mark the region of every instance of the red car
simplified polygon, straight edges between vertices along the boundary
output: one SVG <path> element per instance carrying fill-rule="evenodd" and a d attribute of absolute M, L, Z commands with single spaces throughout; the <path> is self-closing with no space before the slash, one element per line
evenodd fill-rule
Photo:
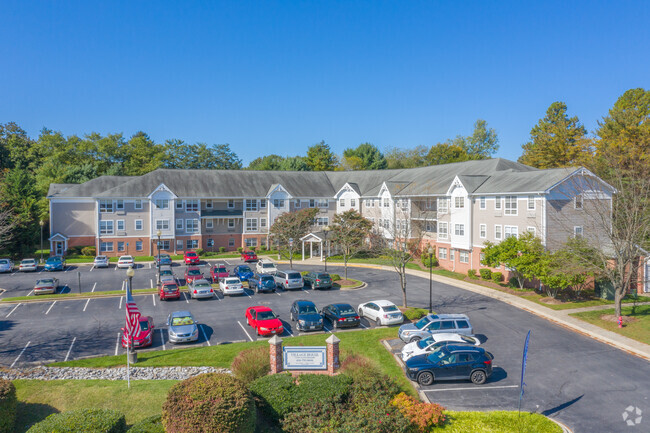
<path fill-rule="evenodd" d="M 256 261 L 259 259 L 254 251 L 245 251 L 241 253 L 241 260 L 242 260 L 246 262 Z"/>
<path fill-rule="evenodd" d="M 186 269 L 184 277 L 187 285 L 190 281 L 202 279 L 204 278 L 200 268 L 196 266 L 188 266 Z"/>
<path fill-rule="evenodd" d="M 272 310 L 271 308 L 264 306 L 253 306 L 246 309 L 245 315 L 249 326 L 253 327 L 256 331 L 257 335 L 261 335 L 265 336 L 277 334 L 278 335 L 282 334 L 284 330 L 282 323 Z"/>
<path fill-rule="evenodd" d="M 159 289 L 159 296 L 160 300 L 176 299 L 180 299 L 180 291 L 177 284 L 173 281 L 166 280 L 168 281 L 164 281 Z"/>
<path fill-rule="evenodd" d="M 200 263 L 200 259 L 198 254 L 196 252 L 192 251 L 186 251 L 184 254 L 184 261 L 186 265 L 197 265 Z"/>
<path fill-rule="evenodd" d="M 139 335 L 133 337 L 133 348 L 139 348 L 148 346 L 152 345 L 154 326 L 153 318 L 150 316 L 140 316 L 140 331 Z M 122 347 L 127 347 L 127 339 L 126 335 L 125 328 L 122 328 Z"/>
<path fill-rule="evenodd" d="M 225 265 L 221 264 L 215 264 L 215 266 L 211 268 L 210 273 L 212 280 L 213 283 L 218 283 L 220 279 L 221 278 L 225 278 L 229 276 L 230 275 Z"/>

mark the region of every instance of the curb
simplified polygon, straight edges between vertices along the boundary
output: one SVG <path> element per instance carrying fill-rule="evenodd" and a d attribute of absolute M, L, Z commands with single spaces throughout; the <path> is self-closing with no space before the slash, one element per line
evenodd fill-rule
<path fill-rule="evenodd" d="M 344 288 L 342 287 L 341 286 L 339 290 L 346 291 L 351 291 L 363 289 L 367 287 L 367 283 L 365 282 L 361 282 L 361 284 L 357 286 Z"/>
<path fill-rule="evenodd" d="M 572 430 L 567 426 L 561 422 L 553 418 L 546 416 L 546 418 L 558 425 L 562 430 L 563 433 L 573 433 L 573 430 Z"/>

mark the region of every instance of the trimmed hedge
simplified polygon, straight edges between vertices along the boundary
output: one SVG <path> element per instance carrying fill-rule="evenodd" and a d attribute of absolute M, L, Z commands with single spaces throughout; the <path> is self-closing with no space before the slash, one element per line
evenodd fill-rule
<path fill-rule="evenodd" d="M 16 389 L 12 382 L 4 379 L 0 379 L 0 433 L 13 433 L 15 424 L 17 403 Z"/>
<path fill-rule="evenodd" d="M 467 275 L 471 278 L 476 278 L 476 270 L 474 269 L 470 269 L 467 271 Z"/>
<path fill-rule="evenodd" d="M 503 274 L 500 272 L 494 272 L 491 274 L 491 278 L 493 282 L 497 283 L 501 282 L 503 278 Z"/>
<path fill-rule="evenodd" d="M 221 246 L 220 248 L 219 246 L 219 252 L 223 253 L 226 252 L 226 247 Z"/>
<path fill-rule="evenodd" d="M 124 415 L 116 411 L 107 409 L 79 409 L 65 412 L 53 414 L 49 416 L 44 420 L 32 426 L 26 433 L 75 433 L 79 432 L 90 433 L 125 433 L 127 429 Z"/>
<path fill-rule="evenodd" d="M 172 386 L 162 409 L 162 416 L 163 424 L 167 433 L 195 433 L 210 432 L 235 433 L 253 433 L 256 421 L 256 413 L 253 399 L 243 383 L 236 378 L 228 374 L 208 373 L 189 378 Z"/>
<path fill-rule="evenodd" d="M 429 256 L 428 254 L 424 255 L 423 255 L 421 260 L 423 265 L 427 268 L 438 267 L 439 263 L 438 259 L 433 255 Z"/>
<path fill-rule="evenodd" d="M 341 280 L 341 278 L 339 274 L 330 274 L 330 276 L 332 280 L 333 281 L 337 281 Z"/>
<path fill-rule="evenodd" d="M 492 271 L 489 269 L 484 268 L 479 270 L 480 275 L 482 279 L 486 280 L 490 280 L 491 279 Z"/>
<path fill-rule="evenodd" d="M 162 423 L 162 415 L 153 415 L 138 422 L 131 427 L 128 431 L 128 433 L 165 433 L 164 427 Z"/>
<path fill-rule="evenodd" d="M 81 254 L 85 256 L 95 256 L 96 254 L 96 247 L 94 246 L 86 246 L 81 249 Z"/>
<path fill-rule="evenodd" d="M 423 317 L 428 314 L 428 309 L 410 307 L 408 308 L 402 312 L 405 318 L 412 321 L 417 320 Z"/>

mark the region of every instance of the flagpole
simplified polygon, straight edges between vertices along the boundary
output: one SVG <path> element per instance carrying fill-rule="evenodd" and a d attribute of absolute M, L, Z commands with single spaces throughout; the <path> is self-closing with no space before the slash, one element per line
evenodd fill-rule
<path fill-rule="evenodd" d="M 130 389 L 130 361 L 131 339 L 130 335 L 127 335 L 127 367 L 127 388 Z M 131 289 L 130 284 L 127 283 L 127 300 L 129 297 Z"/>

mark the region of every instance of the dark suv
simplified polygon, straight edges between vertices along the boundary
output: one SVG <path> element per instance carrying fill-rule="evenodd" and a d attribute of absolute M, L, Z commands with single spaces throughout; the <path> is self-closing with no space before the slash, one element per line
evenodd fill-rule
<path fill-rule="evenodd" d="M 314 289 L 318 288 L 321 289 L 332 289 L 332 279 L 328 273 L 320 272 L 315 272 L 311 271 L 313 272 L 309 272 L 303 277 L 305 285 L 307 285 Z"/>
<path fill-rule="evenodd" d="M 292 322 L 298 321 L 296 328 L 301 331 L 316 330 L 323 330 L 323 318 L 313 302 L 306 300 L 297 300 L 291 305 L 290 316 Z"/>
<path fill-rule="evenodd" d="M 273 275 L 261 274 L 255 274 L 250 278 L 248 280 L 248 287 L 253 290 L 257 293 L 267 291 L 271 292 L 276 290 L 276 284 Z"/>
<path fill-rule="evenodd" d="M 416 380 L 420 385 L 427 386 L 433 384 L 434 380 L 470 380 L 475 384 L 484 384 L 492 373 L 492 365 L 493 355 L 484 349 L 479 347 L 449 345 L 441 347 L 432 353 L 415 356 L 405 361 L 405 370 L 408 377 L 412 380 Z"/>

